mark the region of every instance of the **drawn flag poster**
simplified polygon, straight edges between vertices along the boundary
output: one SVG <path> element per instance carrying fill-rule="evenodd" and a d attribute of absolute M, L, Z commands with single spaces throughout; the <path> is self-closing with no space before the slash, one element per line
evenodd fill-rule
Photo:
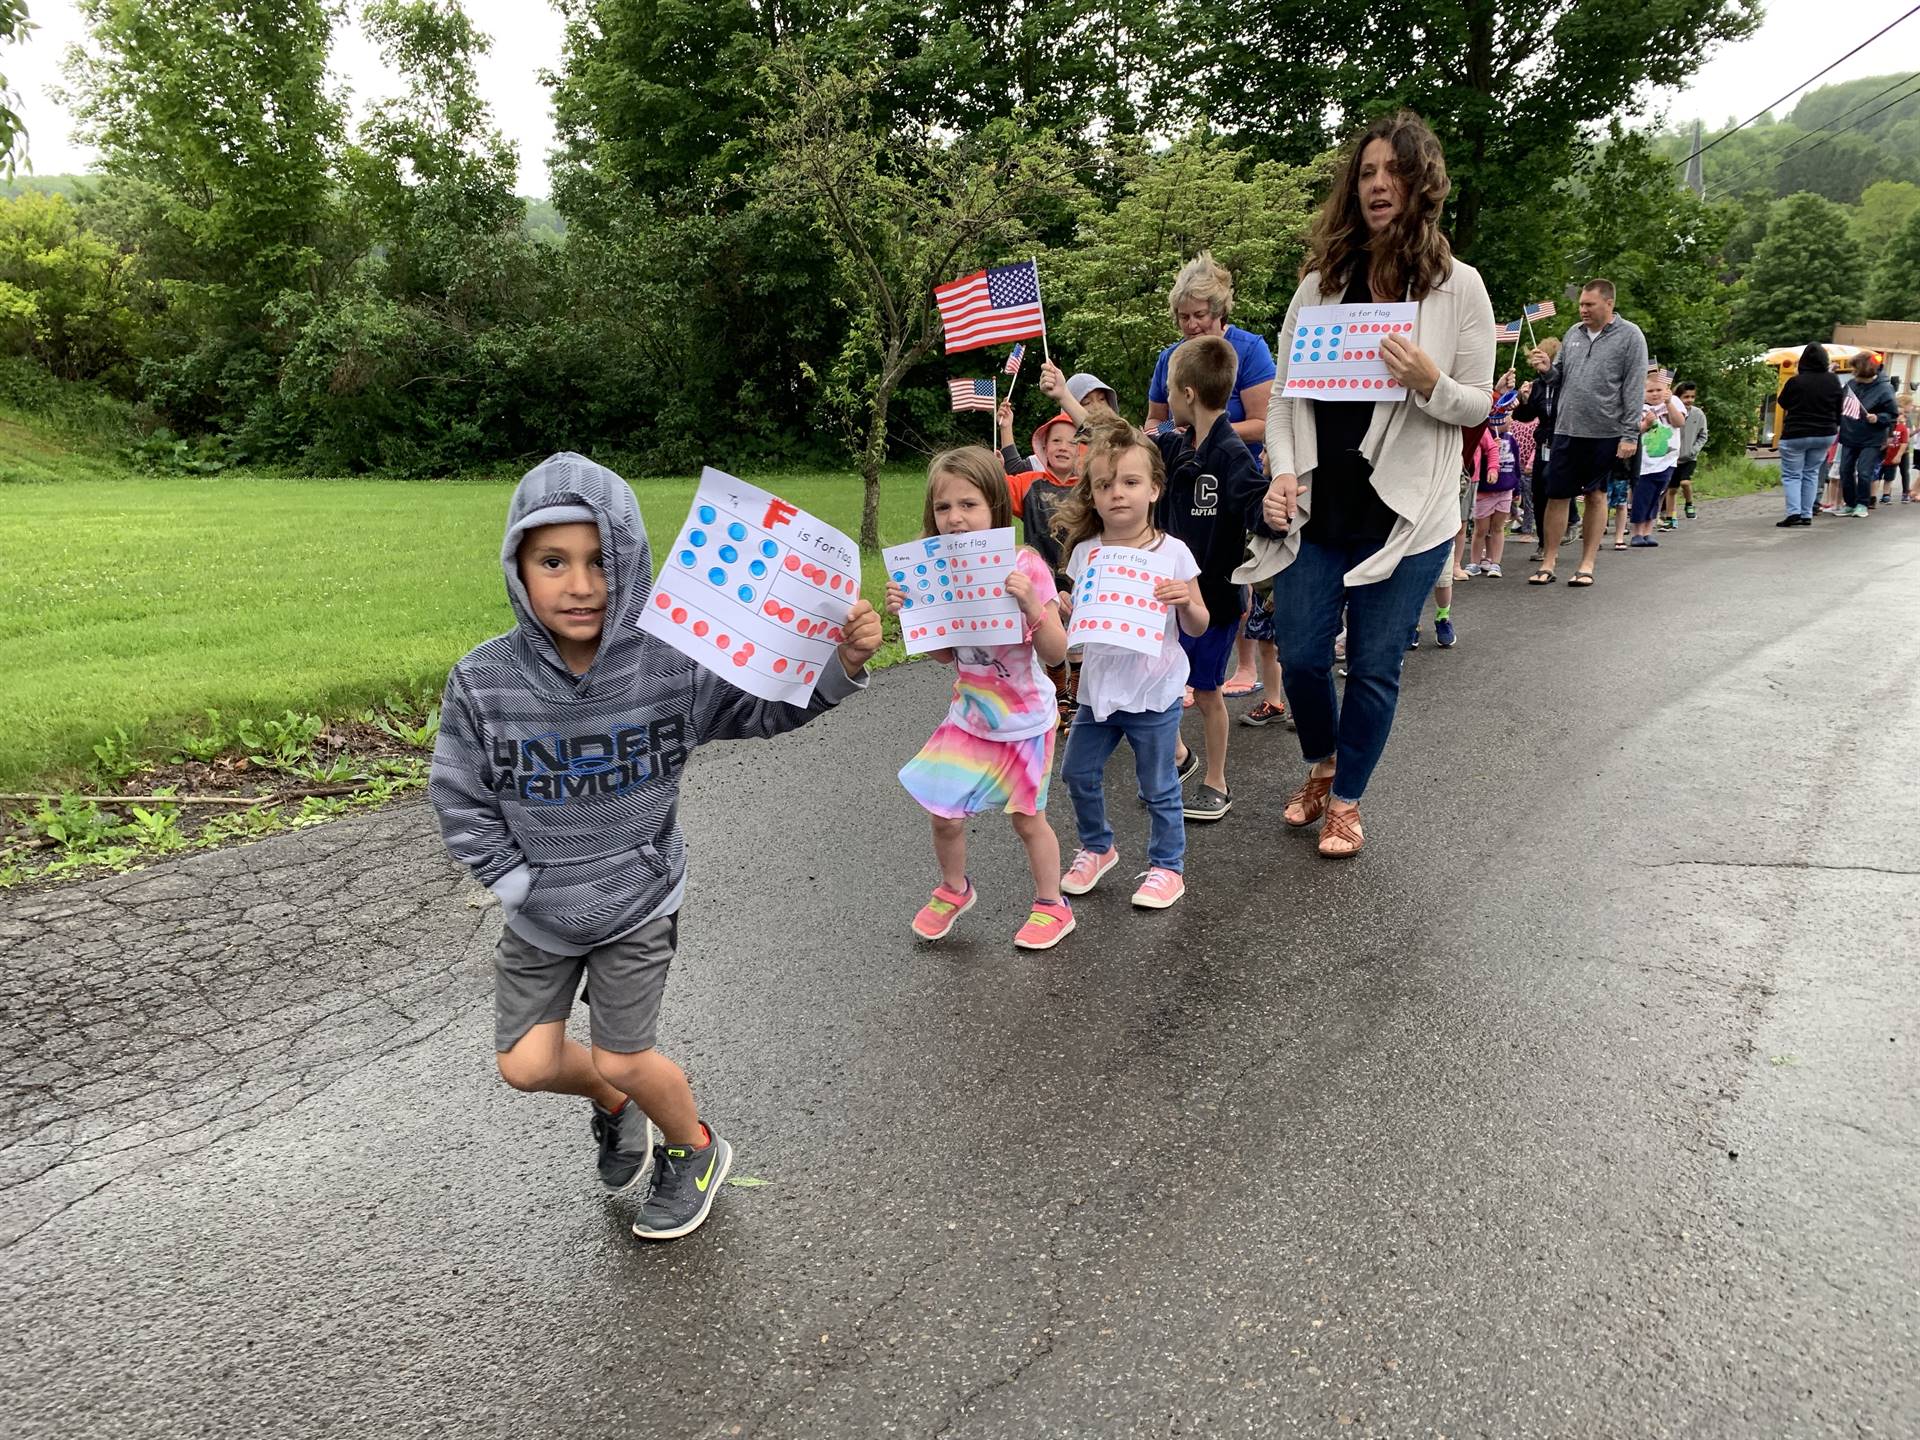
<path fill-rule="evenodd" d="M 708 467 L 703 472 L 692 508 L 658 576 L 639 626 L 737 687 L 761 699 L 806 705 L 824 666 L 835 663 L 843 625 L 859 593 L 858 548 L 848 536 L 767 491 Z"/>
<path fill-rule="evenodd" d="M 1401 401 L 1407 393 L 1389 374 L 1379 346 L 1393 333 L 1411 339 L 1418 304 L 1407 302 L 1307 306 L 1297 312 L 1294 334 L 1282 337 L 1289 363 L 1283 396 L 1330 401 Z"/>
<path fill-rule="evenodd" d="M 1163 553 L 1113 546 L 1098 546 L 1089 553 L 1086 571 L 1076 586 L 1067 637 L 1070 646 L 1091 643 L 1115 646 L 1157 657 L 1165 646 L 1167 606 L 1153 596 L 1156 584 L 1173 576 Z"/>
<path fill-rule="evenodd" d="M 906 593 L 899 618 L 903 642 L 910 655 L 962 645 L 985 647 L 1019 644 L 1024 634 L 1024 620 L 1017 601 L 1007 592 L 1005 582 L 1015 563 L 1016 546 L 1011 526 L 984 531 L 930 537 L 883 551 L 888 576 Z"/>

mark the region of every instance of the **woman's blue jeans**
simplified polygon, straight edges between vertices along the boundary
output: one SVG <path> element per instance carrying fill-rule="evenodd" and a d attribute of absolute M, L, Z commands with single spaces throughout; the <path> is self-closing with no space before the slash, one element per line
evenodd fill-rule
<path fill-rule="evenodd" d="M 1785 500 L 1786 513 L 1811 519 L 1814 513 L 1818 490 L 1820 467 L 1826 450 L 1835 437 L 1829 435 L 1783 439 L 1779 445 L 1781 479 Z"/>
<path fill-rule="evenodd" d="M 1453 555 L 1453 537 L 1426 551 L 1406 556 L 1386 580 L 1349 589 L 1343 575 L 1382 547 L 1377 540 L 1323 546 L 1305 535 L 1293 563 L 1276 575 L 1273 586 L 1275 635 L 1287 700 L 1292 708 L 1303 755 L 1309 763 L 1335 758 L 1334 799 L 1357 804 L 1385 747 L 1395 714 L 1402 666 L 1409 636 L 1418 622 L 1426 599 Z M 1344 704 L 1335 684 L 1333 650 L 1344 610 L 1347 632 Z"/>

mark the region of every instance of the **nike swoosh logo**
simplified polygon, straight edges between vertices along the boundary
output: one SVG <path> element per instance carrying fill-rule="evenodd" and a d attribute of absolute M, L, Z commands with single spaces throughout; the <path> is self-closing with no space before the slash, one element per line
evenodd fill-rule
<path fill-rule="evenodd" d="M 704 1194 L 710 1182 L 717 1162 L 717 1144 L 710 1158 L 706 1174 L 696 1179 L 695 1183 L 697 1189 Z"/>

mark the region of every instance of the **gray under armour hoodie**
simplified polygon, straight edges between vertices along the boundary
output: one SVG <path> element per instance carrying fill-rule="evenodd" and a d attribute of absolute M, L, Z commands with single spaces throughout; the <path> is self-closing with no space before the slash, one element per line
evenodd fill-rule
<path fill-rule="evenodd" d="M 447 682 L 428 788 L 447 848 L 501 900 L 508 927 L 531 944 L 559 954 L 578 955 L 678 909 L 684 892 L 685 844 L 677 819 L 680 777 L 693 747 L 709 740 L 772 736 L 798 727 L 865 685 L 834 662 L 826 665 L 808 707 L 758 700 L 634 627 L 653 584 L 650 551 L 636 497 L 621 476 L 575 453 L 546 459 L 523 478 L 511 499 L 500 559 L 518 627 L 478 646 L 454 667 Z M 589 521 L 598 526 L 608 590 L 599 651 L 586 673 L 574 675 L 533 612 L 516 563 L 522 536 L 534 526 Z"/>

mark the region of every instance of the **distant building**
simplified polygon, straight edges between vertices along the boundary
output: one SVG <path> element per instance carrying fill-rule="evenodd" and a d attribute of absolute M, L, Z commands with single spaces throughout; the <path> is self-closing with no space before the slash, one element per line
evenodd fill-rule
<path fill-rule="evenodd" d="M 1920 322 L 1905 321 L 1870 320 L 1862 324 L 1837 326 L 1832 336 L 1833 342 L 1885 353 L 1885 374 L 1902 388 L 1912 388 L 1920 379 Z"/>

